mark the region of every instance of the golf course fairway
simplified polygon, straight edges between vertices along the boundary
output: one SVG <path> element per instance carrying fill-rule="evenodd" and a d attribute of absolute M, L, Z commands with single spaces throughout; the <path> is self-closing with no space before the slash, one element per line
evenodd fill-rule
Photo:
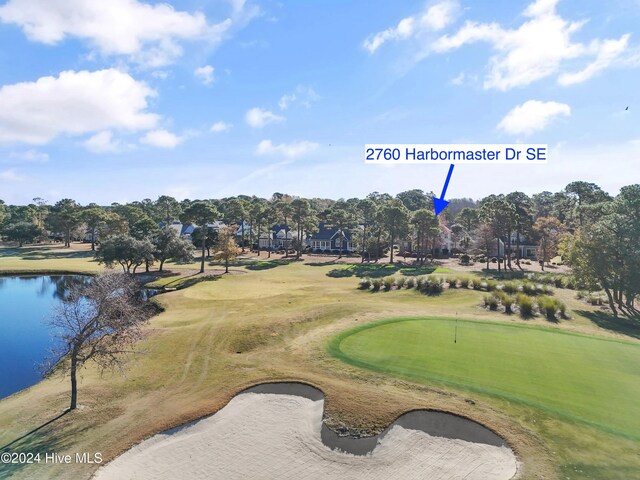
<path fill-rule="evenodd" d="M 343 332 L 329 342 L 329 353 L 354 366 L 403 377 L 417 382 L 441 384 L 499 397 L 531 406 L 576 422 L 588 424 L 613 434 L 636 440 L 640 439 L 640 354 L 640 344 L 625 341 L 572 333 L 550 328 L 480 321 L 458 320 L 456 343 L 456 320 L 444 318 L 398 318 L 366 325 Z"/>

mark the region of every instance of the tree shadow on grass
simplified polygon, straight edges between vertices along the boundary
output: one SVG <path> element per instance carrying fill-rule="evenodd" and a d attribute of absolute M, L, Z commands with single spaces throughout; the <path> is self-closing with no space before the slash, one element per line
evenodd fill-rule
<path fill-rule="evenodd" d="M 395 274 L 402 268 L 398 265 L 392 264 L 361 264 L 353 265 L 354 264 L 334 269 L 329 271 L 326 275 L 333 278 L 358 277 L 380 278 Z"/>
<path fill-rule="evenodd" d="M 272 269 L 280 266 L 284 266 L 296 261 L 295 258 L 288 259 L 270 260 L 266 258 L 263 260 L 237 260 L 229 262 L 229 267 L 243 267 L 249 270 L 256 271 Z M 209 260 L 208 265 L 218 267 L 224 268 L 225 262 L 223 261 Z"/>
<path fill-rule="evenodd" d="M 169 289 L 180 289 L 187 288 L 196 284 L 204 282 L 212 281 L 216 281 L 220 279 L 221 275 L 209 274 L 211 275 L 203 275 L 198 273 L 187 276 L 179 276 L 174 280 L 163 285 L 162 284 L 162 288 Z"/>
<path fill-rule="evenodd" d="M 333 278 L 360 277 L 377 278 L 387 277 L 398 273 L 404 276 L 418 276 L 432 274 L 438 267 L 437 265 L 412 265 L 408 266 L 403 264 L 358 264 L 356 265 L 348 265 L 331 270 L 326 275 Z"/>
<path fill-rule="evenodd" d="M 432 273 L 439 267 L 436 265 L 414 266 L 402 268 L 400 271 L 401 274 L 405 276 L 416 276 L 427 275 Z"/>
<path fill-rule="evenodd" d="M 488 270 L 485 268 L 481 269 L 481 274 L 486 277 L 497 280 L 511 280 L 524 279 L 528 273 L 532 273 L 532 272 L 513 270 L 515 271 L 503 270 L 499 272 L 496 270 Z"/>
<path fill-rule="evenodd" d="M 638 339 L 640 339 L 640 319 L 631 317 L 623 316 L 616 318 L 612 315 L 604 312 L 597 312 L 585 310 L 576 310 L 575 313 L 586 318 L 596 325 L 604 329 L 608 330 Z"/>
<path fill-rule="evenodd" d="M 23 247 L 19 248 L 5 250 L 5 249 L 0 250 L 0 257 L 20 257 L 24 260 L 35 260 L 58 259 L 89 258 L 93 258 L 95 252 L 89 251 L 61 251 L 60 247 L 42 248 Z"/>
<path fill-rule="evenodd" d="M 26 467 L 30 467 L 34 473 L 31 478 L 40 478 L 35 476 L 36 469 L 45 469 L 49 466 L 45 463 L 45 455 L 48 453 L 59 452 L 66 450 L 70 447 L 72 440 L 90 428 L 87 426 L 82 427 L 79 425 L 75 426 L 70 429 L 61 427 L 65 424 L 60 424 L 65 416 L 70 412 L 66 409 L 64 412 L 5 445 L 0 447 L 0 453 L 8 452 L 40 454 L 40 460 L 39 464 L 33 465 L 24 462 L 14 463 L 4 463 L 0 472 L 0 478 L 6 478 L 10 477 Z M 41 478 L 46 478 L 46 471 L 40 471 Z M 69 423 L 73 420 L 69 418 Z"/>
<path fill-rule="evenodd" d="M 334 260 L 330 260 L 332 261 L 318 262 L 308 262 L 304 264 L 308 266 L 318 267 L 331 265 L 335 265 L 339 264 Z"/>
<path fill-rule="evenodd" d="M 245 265 L 245 268 L 249 270 L 256 271 L 272 269 L 281 266 L 288 265 L 291 261 L 273 260 L 267 260 L 265 261 L 256 261 Z"/>

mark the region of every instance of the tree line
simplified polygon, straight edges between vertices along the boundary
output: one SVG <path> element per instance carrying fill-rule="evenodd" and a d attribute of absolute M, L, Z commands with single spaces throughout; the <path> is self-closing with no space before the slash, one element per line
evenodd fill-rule
<path fill-rule="evenodd" d="M 49 236 L 57 237 L 68 246 L 73 238 L 83 238 L 88 231 L 93 251 L 99 241 L 98 258 L 105 263 L 118 263 L 127 271 L 158 262 L 161 270 L 167 259 L 185 259 L 191 255 L 192 245 L 167 226 L 176 220 L 197 225 L 191 236 L 193 245 L 200 250 L 201 272 L 213 246 L 226 264 L 236 254 L 235 249 L 256 248 L 261 235 L 268 234 L 274 224 L 284 225 L 292 235 L 292 250 L 298 259 L 306 248 L 305 238 L 317 231 L 320 222 L 350 236 L 363 262 L 382 258 L 388 251 L 390 263 L 396 261 L 395 247 L 401 240 L 411 240 L 416 261 L 424 264 L 440 240 L 443 224 L 450 230 L 454 252 L 476 254 L 489 264 L 491 256 L 497 257 L 497 269 L 521 268 L 520 243 L 524 240 L 537 246 L 537 256 L 542 268 L 559 253 L 585 282 L 606 290 L 612 310 L 632 308 L 639 291 L 640 221 L 638 210 L 640 195 L 638 185 L 625 186 L 615 198 L 593 183 L 575 181 L 558 192 L 545 191 L 530 196 L 520 192 L 488 196 L 477 201 L 470 199 L 453 199 L 438 219 L 433 212 L 433 193 L 415 189 L 392 195 L 374 192 L 361 199 L 300 198 L 277 192 L 268 199 L 243 195 L 219 199 L 179 201 L 168 196 L 122 204 L 82 206 L 72 199 L 63 199 L 52 205 L 37 197 L 30 205 L 6 205 L 0 199 L 0 235 L 21 245 Z M 238 239 L 232 230 L 223 232 L 223 241 L 219 241 L 220 230 L 207 226 L 221 220 L 238 228 Z"/>

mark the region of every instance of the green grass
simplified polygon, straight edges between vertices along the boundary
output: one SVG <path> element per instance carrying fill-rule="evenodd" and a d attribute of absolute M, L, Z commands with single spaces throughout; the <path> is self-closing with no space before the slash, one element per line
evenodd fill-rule
<path fill-rule="evenodd" d="M 350 364 L 423 382 L 435 382 L 462 388 L 522 403 L 575 422 L 583 423 L 613 434 L 636 440 L 640 438 L 640 344 L 619 340 L 599 338 L 540 327 L 459 320 L 458 325 L 458 340 L 454 343 L 455 319 L 393 319 L 346 331 L 332 340 L 329 346 L 331 353 Z"/>
<path fill-rule="evenodd" d="M 536 316 L 525 320 L 480 308 L 484 292 L 462 289 L 447 289 L 439 296 L 418 295 L 411 289 L 371 295 L 355 288 L 354 274 L 347 278 L 333 278 L 327 274 L 341 265 L 334 262 L 312 263 L 313 257 L 304 260 L 238 258 L 232 275 L 219 275 L 221 268 L 207 262 L 205 276 L 193 275 L 200 264 L 166 265 L 167 277 L 156 278 L 157 286 L 188 287 L 154 297 L 165 308 L 152 322 L 125 374 L 102 374 L 92 365 L 83 370 L 78 400 L 83 407 L 48 424 L 68 406 L 68 378 L 51 378 L 0 401 L 0 448 L 9 443 L 13 451 L 69 452 L 102 452 L 106 462 L 146 437 L 214 412 L 226 404 L 235 393 L 256 382 L 298 380 L 316 385 L 327 394 L 327 421 L 336 429 L 345 427 L 367 434 L 382 430 L 404 411 L 426 408 L 458 413 L 487 425 L 506 438 L 517 452 L 522 467 L 520 479 L 629 480 L 640 472 L 640 441 L 613 434 L 559 414 L 499 395 L 469 392 L 471 388 L 450 383 L 415 377 L 413 383 L 398 379 L 399 373 L 388 375 L 352 366 L 326 354 L 328 339 L 355 326 L 393 317 L 461 317 L 478 321 L 497 320 L 503 324 L 549 325 L 547 320 Z M 87 245 L 73 244 L 71 249 L 49 246 L 0 249 L 0 275 L 16 272 L 95 272 L 103 269 L 91 257 Z M 600 309 L 575 298 L 575 292 L 559 288 L 554 295 L 568 305 L 571 318 L 560 320 L 547 330 L 579 332 L 599 338 L 624 338 L 640 346 L 640 322 L 625 318 L 615 319 Z M 0 478 L 89 479 L 98 465 L 81 464 L 26 465 L 0 468 Z M 383 278 L 389 276 L 414 280 L 411 276 L 429 273 L 397 265 L 380 264 L 368 269 Z M 608 359 L 597 349 L 577 370 Z M 567 355 L 558 355 L 539 364 L 560 368 Z M 630 353 L 621 372 L 638 364 L 638 358 Z M 460 322 L 460 347 L 464 346 L 467 323 Z M 479 270 L 459 272 L 460 277 L 488 275 Z M 612 384 L 608 379 L 597 380 L 593 389 Z M 630 400 L 638 397 L 637 390 L 625 391 Z M 621 417 L 607 404 L 602 411 Z M 47 424 L 33 435 L 26 433 Z M 638 416 L 634 405 L 628 410 Z"/>

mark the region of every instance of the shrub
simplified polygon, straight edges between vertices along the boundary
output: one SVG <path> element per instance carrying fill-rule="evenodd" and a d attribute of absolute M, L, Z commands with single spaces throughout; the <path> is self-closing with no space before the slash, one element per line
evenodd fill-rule
<path fill-rule="evenodd" d="M 589 294 L 588 298 L 587 299 L 588 303 L 589 303 L 594 306 L 599 306 L 603 304 L 603 300 L 602 296 L 594 294 Z"/>
<path fill-rule="evenodd" d="M 516 303 L 518 306 L 520 314 L 523 318 L 530 318 L 533 314 L 533 301 L 530 297 L 525 294 L 520 293 L 516 297 Z"/>
<path fill-rule="evenodd" d="M 382 281 L 380 278 L 376 278 L 372 280 L 372 290 L 375 292 L 379 291 L 382 285 Z"/>
<path fill-rule="evenodd" d="M 576 291 L 575 298 L 579 300 L 580 300 L 587 297 L 587 293 L 583 291 L 578 291 L 577 293 Z"/>
<path fill-rule="evenodd" d="M 498 285 L 497 281 L 493 280 L 487 280 L 485 283 L 486 288 L 488 292 L 491 292 L 496 290 Z"/>
<path fill-rule="evenodd" d="M 558 310 L 558 305 L 557 307 L 556 299 L 546 296 L 540 296 L 537 301 L 538 307 L 541 313 L 544 313 L 548 319 L 555 320 L 556 318 L 555 316 Z"/>
<path fill-rule="evenodd" d="M 514 297 L 506 294 L 501 298 L 501 302 L 505 309 L 505 313 L 510 314 L 514 313 L 513 312 L 513 305 L 515 301 Z"/>
<path fill-rule="evenodd" d="M 548 285 L 541 285 L 540 287 L 542 288 L 538 291 L 540 291 L 546 295 L 553 295 L 554 293 L 553 287 L 552 287 Z"/>
<path fill-rule="evenodd" d="M 557 300 L 556 301 L 557 307 L 559 311 L 561 316 L 565 319 L 569 317 L 566 315 L 566 310 L 567 308 L 565 303 L 561 301 Z"/>
<path fill-rule="evenodd" d="M 468 289 L 469 285 L 471 280 L 467 277 L 464 277 L 460 279 L 460 287 L 466 289 Z"/>
<path fill-rule="evenodd" d="M 470 262 L 470 257 L 468 254 L 464 254 L 460 256 L 460 263 L 463 265 L 468 265 Z"/>
<path fill-rule="evenodd" d="M 497 263 L 498 261 L 497 257 L 492 257 L 490 261 L 492 263 Z"/>
<path fill-rule="evenodd" d="M 419 290 L 423 293 L 429 295 L 434 295 L 438 294 L 442 292 L 444 287 L 443 279 L 427 278 L 421 282 Z"/>
<path fill-rule="evenodd" d="M 536 285 L 532 283 L 526 282 L 522 284 L 521 289 L 522 293 L 526 294 L 524 295 L 532 296 L 536 295 Z"/>
<path fill-rule="evenodd" d="M 482 287 L 483 282 L 479 279 L 472 279 L 470 283 L 474 291 L 475 290 L 480 290 Z"/>
<path fill-rule="evenodd" d="M 564 280 L 562 276 L 557 276 L 553 278 L 553 282 L 556 288 L 564 288 L 565 285 Z"/>
<path fill-rule="evenodd" d="M 405 284 L 408 289 L 414 288 L 416 285 L 416 280 L 414 277 L 410 277 L 410 278 L 406 280 Z"/>
<path fill-rule="evenodd" d="M 369 278 L 362 278 L 359 283 L 359 287 L 358 288 L 362 290 L 369 290 L 369 289 L 371 286 L 371 279 Z"/>
<path fill-rule="evenodd" d="M 401 278 L 396 279 L 396 285 L 398 289 L 404 288 L 403 287 L 404 285 L 406 281 L 407 280 L 403 277 L 399 277 Z"/>
<path fill-rule="evenodd" d="M 576 284 L 575 279 L 573 276 L 567 276 L 569 277 L 565 277 L 564 284 L 564 288 L 570 289 L 572 290 L 576 288 Z"/>
<path fill-rule="evenodd" d="M 498 307 L 499 303 L 499 299 L 497 298 L 493 295 L 486 295 L 484 298 L 485 306 L 486 306 L 492 311 L 496 311 Z"/>
<path fill-rule="evenodd" d="M 451 278 L 448 280 L 449 286 L 449 288 L 458 288 L 458 282 L 459 282 L 458 278 L 457 278 L 453 277 L 455 278 Z"/>
<path fill-rule="evenodd" d="M 518 284 L 514 282 L 505 282 L 503 285 L 503 290 L 504 292 L 509 294 L 513 294 L 517 293 L 518 289 Z"/>
<path fill-rule="evenodd" d="M 387 277 L 383 280 L 384 290 L 387 291 L 391 290 L 392 287 L 394 283 L 395 279 L 394 277 Z"/>

